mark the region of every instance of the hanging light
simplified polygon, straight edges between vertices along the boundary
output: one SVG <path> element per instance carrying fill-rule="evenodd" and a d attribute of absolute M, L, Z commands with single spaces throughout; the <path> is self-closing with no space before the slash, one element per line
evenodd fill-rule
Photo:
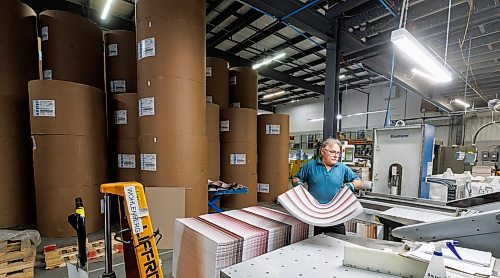
<path fill-rule="evenodd" d="M 279 91 L 274 93 L 268 94 L 263 96 L 262 99 L 268 99 L 283 95 L 285 94 L 285 91 L 283 90 L 281 91 Z"/>
<path fill-rule="evenodd" d="M 267 65 L 282 58 L 286 56 L 286 53 L 282 52 L 263 60 L 257 63 L 252 66 L 252 69 L 257 69 L 261 67 L 262 66 Z"/>

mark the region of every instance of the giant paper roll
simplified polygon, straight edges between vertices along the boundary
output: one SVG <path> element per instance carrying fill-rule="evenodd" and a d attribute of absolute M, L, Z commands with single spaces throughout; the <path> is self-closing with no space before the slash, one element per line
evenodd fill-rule
<path fill-rule="evenodd" d="M 258 177 L 259 187 L 258 200 L 262 202 L 274 202 L 278 196 L 288 190 L 288 181 L 289 171 L 288 167 L 289 145 L 289 116 L 281 114 L 268 114 L 257 116 L 258 170 Z"/>
<path fill-rule="evenodd" d="M 241 208 L 256 205 L 257 199 L 257 147 L 256 142 L 223 142 L 221 145 L 221 180 L 227 183 L 238 183 L 248 187 L 249 192 L 247 194 L 226 196 L 226 197 L 222 199 L 221 203 L 224 208 Z"/>
<path fill-rule="evenodd" d="M 72 13 L 61 11 L 50 10 L 40 13 L 40 33 L 42 42 L 43 68 L 44 79 L 63 80 L 89 85 L 100 89 L 104 89 L 103 41 L 101 30 L 99 26 L 88 19 Z"/>
<path fill-rule="evenodd" d="M 138 139 L 125 139 L 119 138 L 115 141 L 114 164 L 116 167 L 116 179 L 123 182 L 128 181 L 140 181 L 140 162 L 139 160 L 140 156 L 138 143 Z"/>
<path fill-rule="evenodd" d="M 28 138 L 30 133 L 29 122 L 29 113 L 27 91 L 24 91 L 25 96 L 21 96 L 21 92 L 19 95 L 7 95 L 1 96 L 0 107 L 0 137 L 21 137 Z"/>
<path fill-rule="evenodd" d="M 181 1 L 175 0 L 149 0 L 147 1 L 137 1 L 136 8 L 136 22 L 138 22 L 146 19 L 159 18 L 166 18 L 180 20 L 188 24 L 201 29 L 205 27 L 205 2 L 201 0 L 185 0 Z"/>
<path fill-rule="evenodd" d="M 138 70 L 138 81 L 139 91 L 140 95 L 144 91 L 140 88 L 157 76 L 176 78 L 203 83 L 205 88 L 205 29 L 196 27 L 181 19 L 163 18 L 153 18 L 149 20 L 138 21 L 137 26 L 138 60 L 137 64 Z M 165 87 L 166 92 L 169 92 L 169 88 Z"/>
<path fill-rule="evenodd" d="M 79 135 L 104 137 L 106 133 L 106 121 L 105 96 L 102 90 L 89 86 L 66 81 L 46 80 L 35 80 L 29 82 L 30 113 L 31 129 L 31 134 L 56 134 Z"/>
<path fill-rule="evenodd" d="M 221 109 L 229 108 L 229 65 L 227 61 L 219 58 L 207 57 L 206 62 L 206 90 L 207 102 L 214 103 L 219 105 Z"/>
<path fill-rule="evenodd" d="M 206 112 L 207 110 L 206 121 L 206 125 L 208 145 L 208 179 L 214 181 L 220 180 L 220 151 L 219 116 L 219 106 L 215 104 L 207 103 Z"/>
<path fill-rule="evenodd" d="M 258 73 L 250 67 L 235 67 L 230 69 L 229 73 L 230 77 L 229 81 L 230 97 L 230 106 L 240 108 L 248 108 L 257 110 L 258 108 L 257 100 L 258 86 Z"/>
<path fill-rule="evenodd" d="M 82 186 L 80 185 L 68 184 L 68 187 L 49 187 L 42 190 L 37 189 L 36 196 L 38 230 L 43 237 L 75 237 L 75 230 L 68 223 L 67 216 L 75 213 L 75 198 L 79 197 L 83 199 L 85 210 L 85 225 L 87 233 L 93 233 L 103 228 L 103 217 L 101 213 L 100 199 L 102 198 L 102 194 L 100 193 L 98 184 Z"/>
<path fill-rule="evenodd" d="M 221 110 L 220 127 L 220 131 L 221 143 L 228 142 L 251 142 L 255 143 L 257 140 L 257 111 L 252 109 L 242 108 L 228 108 Z"/>
<path fill-rule="evenodd" d="M 28 6 L 17 0 L 2 0 L 0 3 L 0 29 L 0 62 L 0 95 L 12 95 L 27 96 L 27 82 L 37 78 L 38 72 L 38 60 L 36 32 L 36 13 Z"/>
<path fill-rule="evenodd" d="M 66 135 L 33 135 L 33 155 L 35 179 L 35 185 L 37 189 L 48 187 L 66 187 L 70 184 L 79 185 L 99 184 L 107 182 L 108 178 L 107 172 L 108 168 L 106 141 L 105 137 L 97 137 Z"/>
<path fill-rule="evenodd" d="M 127 139 L 138 139 L 138 99 L 136 93 L 124 93 L 122 94 L 117 94 L 113 95 L 112 99 L 113 123 L 114 137 L 115 135 L 116 140 Z"/>
<path fill-rule="evenodd" d="M 133 93 L 137 92 L 137 66 L 136 37 L 135 32 L 120 30 L 115 30 L 104 33 L 104 37 L 106 48 L 107 65 L 106 63 L 108 92 L 115 94 L 116 93 Z"/>

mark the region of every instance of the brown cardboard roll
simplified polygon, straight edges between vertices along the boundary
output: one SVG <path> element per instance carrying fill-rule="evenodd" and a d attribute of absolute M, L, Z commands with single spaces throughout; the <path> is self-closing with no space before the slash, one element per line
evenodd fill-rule
<path fill-rule="evenodd" d="M 105 136 L 106 128 L 105 96 L 103 92 L 96 88 L 85 85 L 70 82 L 51 80 L 35 80 L 29 82 L 30 118 L 32 134 L 63 134 L 74 135 Z"/>
<path fill-rule="evenodd" d="M 257 174 L 257 147 L 255 143 L 234 142 L 230 143 L 225 143 L 225 142 L 221 144 L 221 179 L 226 182 L 227 175 L 233 176 L 253 174 Z"/>
<path fill-rule="evenodd" d="M 27 137 L 0 137 L 0 152 L 1 156 L 0 163 L 0 172 L 2 183 L 25 184 L 32 186 L 33 182 L 33 169 L 31 149 L 31 142 L 30 137 L 26 136 Z M 25 192 L 29 193 L 28 188 Z"/>
<path fill-rule="evenodd" d="M 135 32 L 120 30 L 115 30 L 104 33 L 104 35 L 106 58 L 108 92 L 114 93 L 137 92 L 137 66 L 136 37 Z"/>
<path fill-rule="evenodd" d="M 82 197 L 85 210 L 85 224 L 87 233 L 91 233 L 103 229 L 103 216 L 101 215 L 100 200 L 103 197 L 99 190 L 99 185 L 91 185 L 87 186 L 77 185 L 68 182 L 67 187 L 59 187 L 37 188 L 36 193 L 37 218 L 38 230 L 43 237 L 75 237 L 75 230 L 68 223 L 67 216 L 75 212 L 75 198 Z"/>
<path fill-rule="evenodd" d="M 175 78 L 158 77 L 151 81 L 150 86 L 139 91 L 139 134 L 142 136 L 147 135 L 164 137 L 184 135 L 189 136 L 206 136 L 205 123 L 206 112 L 205 108 L 206 106 L 204 96 L 204 84 L 183 79 Z"/>
<path fill-rule="evenodd" d="M 206 136 L 169 136 L 165 137 L 139 136 L 140 164 L 141 170 L 140 174 L 141 182 L 144 186 L 151 187 L 178 187 L 195 188 L 207 186 L 207 141 Z"/>
<path fill-rule="evenodd" d="M 112 106 L 113 116 L 114 118 L 112 124 L 114 128 L 114 135 L 117 140 L 124 139 L 136 139 L 138 136 L 138 99 L 136 93 L 125 93 L 121 94 L 116 94 L 112 96 L 113 101 Z"/>
<path fill-rule="evenodd" d="M 138 21 L 137 26 L 138 60 L 137 64 L 138 70 L 138 79 L 139 93 L 142 94 L 141 83 L 146 83 L 152 79 L 159 76 L 183 79 L 199 82 L 203 84 L 203 92 L 205 89 L 205 32 L 204 28 L 198 28 L 181 19 L 159 18 L 153 18 L 150 20 Z"/>
<path fill-rule="evenodd" d="M 220 142 L 218 141 L 208 141 L 208 178 L 209 180 L 216 181 L 220 180 Z"/>
<path fill-rule="evenodd" d="M 268 178 L 268 176 L 276 174 L 283 175 L 283 177 L 288 177 L 289 135 L 289 115 L 274 114 L 258 115 L 258 126 L 257 131 L 258 141 L 258 166 L 259 182 Z"/>
<path fill-rule="evenodd" d="M 230 107 L 248 108 L 257 110 L 258 108 L 257 102 L 258 82 L 258 73 L 250 67 L 235 67 L 230 69 L 229 74 L 230 78 L 229 82 L 230 96 Z"/>
<path fill-rule="evenodd" d="M 221 207 L 225 209 L 240 209 L 257 205 L 257 174 L 252 174 L 250 175 L 229 175 L 225 177 L 224 182 L 235 182 L 239 183 L 248 187 L 248 193 L 244 194 L 226 195 L 221 198 Z"/>
<path fill-rule="evenodd" d="M 29 122 L 28 96 L 5 95 L 0 102 L 0 137 L 21 137 L 28 138 L 30 133 Z"/>
<path fill-rule="evenodd" d="M 0 1 L 0 26 L 5 27 L 0 29 L 0 61 L 0 95 L 15 94 L 26 96 L 28 80 L 37 79 L 38 67 L 38 58 L 36 34 L 36 13 L 28 6 L 17 0 Z M 12 28 L 6 26 L 16 26 Z"/>
<path fill-rule="evenodd" d="M 252 109 L 242 108 L 229 108 L 221 110 L 220 125 L 221 137 L 220 142 L 251 142 L 255 143 L 257 140 L 257 111 Z"/>
<path fill-rule="evenodd" d="M 88 19 L 72 13 L 61 11 L 50 10 L 40 13 L 39 19 L 39 24 L 42 41 L 42 47 L 44 79 L 61 80 L 69 81 L 84 84 L 98 88 L 104 89 L 103 41 L 100 27 L 96 24 Z M 47 71 L 51 71 L 50 77 Z"/>
<path fill-rule="evenodd" d="M 289 115 L 281 114 L 265 114 L 257 116 L 257 129 L 258 143 L 264 145 L 285 145 L 288 150 L 289 138 Z"/>
<path fill-rule="evenodd" d="M 140 163 L 139 159 L 140 155 L 137 137 L 136 139 L 127 139 L 117 138 L 115 145 L 115 151 L 114 164 L 116 168 L 116 180 L 125 182 L 126 181 L 139 181 L 140 177 Z"/>
<path fill-rule="evenodd" d="M 219 122 L 219 107 L 217 104 L 207 103 L 206 106 L 206 129 L 207 137 L 209 141 L 219 141 L 220 139 Z"/>
<path fill-rule="evenodd" d="M 288 173 L 272 174 L 267 175 L 263 178 L 259 172 L 258 179 L 258 183 L 261 184 L 261 191 L 259 191 L 257 197 L 259 202 L 275 202 L 278 196 L 288 190 L 289 179 L 288 178 Z"/>
<path fill-rule="evenodd" d="M 9 194 L 0 194 L 0 228 L 3 229 L 21 226 L 28 226 L 34 224 L 36 220 L 35 199 L 35 194 L 33 184 L 19 183 L 7 183 L 2 181 L 0 184 L 0 190 Z"/>
<path fill-rule="evenodd" d="M 221 109 L 229 108 L 229 63 L 225 60 L 218 58 L 210 57 L 206 57 L 206 88 L 207 102 L 211 102 L 219 105 Z"/>
<path fill-rule="evenodd" d="M 181 1 L 175 0 L 150 0 L 146 1 L 137 1 L 136 8 L 136 23 L 145 19 L 156 18 L 156 17 L 177 19 L 182 20 L 191 25 L 201 28 L 205 28 L 205 2 L 201 0 L 185 0 Z"/>
<path fill-rule="evenodd" d="M 103 137 L 96 137 L 65 135 L 35 135 L 33 138 L 33 155 L 35 179 L 35 184 L 36 188 L 52 187 L 66 187 L 71 184 L 75 185 L 98 184 L 104 183 L 108 180 L 107 172 L 108 168 L 106 139 Z"/>

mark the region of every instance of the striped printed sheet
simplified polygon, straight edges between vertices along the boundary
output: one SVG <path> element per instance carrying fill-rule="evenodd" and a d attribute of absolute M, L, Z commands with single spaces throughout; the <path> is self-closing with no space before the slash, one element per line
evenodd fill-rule
<path fill-rule="evenodd" d="M 308 224 L 321 227 L 338 225 L 347 221 L 359 215 L 364 209 L 352 191 L 345 187 L 327 204 L 321 204 L 302 186 L 297 186 L 278 196 L 278 202 L 292 215 L 298 219 Z"/>

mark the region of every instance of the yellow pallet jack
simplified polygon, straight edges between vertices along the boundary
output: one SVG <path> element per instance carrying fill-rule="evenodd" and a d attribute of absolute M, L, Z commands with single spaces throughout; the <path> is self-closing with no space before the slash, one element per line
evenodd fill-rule
<path fill-rule="evenodd" d="M 127 277 L 138 277 L 142 278 L 151 277 L 163 278 L 163 272 L 161 266 L 161 261 L 158 254 L 156 238 L 161 239 L 161 235 L 158 230 L 154 232 L 149 214 L 143 185 L 137 182 L 121 182 L 115 183 L 101 184 L 100 191 L 104 194 L 105 234 L 105 271 L 102 276 L 104 278 L 113 278 L 117 276 L 113 270 L 112 259 L 111 223 L 110 200 L 112 195 L 118 196 L 121 213 L 121 220 L 122 230 L 116 233 L 115 240 L 123 243 L 124 247 L 125 265 L 127 273 Z M 134 262 L 133 257 L 135 257 L 135 265 Z"/>

